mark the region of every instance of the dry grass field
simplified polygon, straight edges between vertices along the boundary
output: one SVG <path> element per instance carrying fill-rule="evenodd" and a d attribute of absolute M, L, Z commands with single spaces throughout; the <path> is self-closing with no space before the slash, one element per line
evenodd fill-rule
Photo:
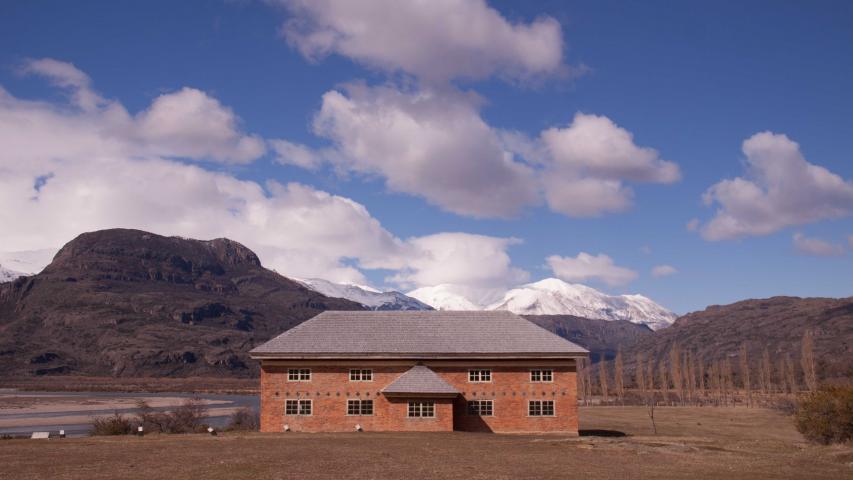
<path fill-rule="evenodd" d="M 29 479 L 183 478 L 220 479 L 262 478 L 281 479 L 313 478 L 328 479 L 422 479 L 661 478 L 721 478 L 730 479 L 749 478 L 853 478 L 853 446 L 822 447 L 806 444 L 784 416 L 769 410 L 738 408 L 659 408 L 656 412 L 659 434 L 653 436 L 644 409 L 637 407 L 582 408 L 582 436 L 577 438 L 549 435 L 503 435 L 464 433 L 406 434 L 382 433 L 312 434 L 225 434 L 214 437 L 203 435 L 86 438 L 57 440 L 0 440 L 0 478 Z"/>

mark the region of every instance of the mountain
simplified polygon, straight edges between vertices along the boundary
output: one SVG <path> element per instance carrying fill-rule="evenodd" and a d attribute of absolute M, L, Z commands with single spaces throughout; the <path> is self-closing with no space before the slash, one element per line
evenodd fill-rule
<path fill-rule="evenodd" d="M 592 288 L 578 284 L 571 284 L 555 278 L 549 278 L 537 282 L 528 284 L 509 290 L 500 301 L 487 308 L 491 310 L 507 310 L 524 315 L 546 315 L 563 314 L 592 319 L 613 320 L 624 320 L 647 326 L 654 330 L 670 326 L 677 316 L 668 310 L 642 295 L 608 295 Z"/>
<path fill-rule="evenodd" d="M 482 310 L 483 308 L 469 300 L 466 296 L 457 291 L 457 287 L 447 284 L 441 284 L 436 286 L 426 287 L 422 287 L 407 293 L 408 296 L 416 299 L 438 310 L 448 310 L 452 311 L 469 310 Z"/>
<path fill-rule="evenodd" d="M 6 268 L 0 263 L 0 283 L 7 282 L 14 280 L 19 277 L 27 275 L 24 273 L 16 271 Z"/>
<path fill-rule="evenodd" d="M 524 315 L 526 319 L 566 339 L 584 347 L 594 356 L 593 360 L 597 361 L 602 354 L 608 360 L 613 359 L 620 348 L 624 350 L 629 349 L 647 338 L 654 336 L 654 332 L 646 325 L 638 324 L 623 320 L 610 320 L 590 319 L 568 315 Z"/>
<path fill-rule="evenodd" d="M 350 300 L 372 310 L 434 310 L 431 306 L 413 298 L 396 291 L 383 292 L 370 287 L 346 284 L 339 284 L 320 279 L 296 280 L 310 289 L 329 297 L 342 298 Z"/>
<path fill-rule="evenodd" d="M 653 336 L 646 337 L 625 352 L 626 367 L 631 369 L 637 352 L 658 361 L 665 361 L 672 346 L 677 344 L 683 352 L 689 351 L 706 363 L 730 357 L 736 369 L 739 362 L 738 355 L 742 344 L 746 342 L 748 361 L 756 367 L 766 346 L 770 357 L 774 378 L 780 361 L 789 355 L 799 372 L 803 333 L 808 329 L 814 331 L 814 348 L 818 374 L 822 378 L 853 378 L 853 297 L 837 299 L 824 298 L 773 297 L 764 299 L 750 299 L 728 305 L 714 306 L 679 317 L 671 327 L 657 331 Z"/>
<path fill-rule="evenodd" d="M 257 366 L 246 354 L 254 346 L 328 309 L 362 309 L 357 303 L 322 295 L 263 267 L 255 254 L 243 245 L 227 239 L 204 241 L 162 236 L 136 230 L 113 229 L 82 234 L 61 248 L 49 265 L 38 274 L 0 284 L 0 376 L 60 374 L 131 376 L 251 376 L 257 374 Z"/>

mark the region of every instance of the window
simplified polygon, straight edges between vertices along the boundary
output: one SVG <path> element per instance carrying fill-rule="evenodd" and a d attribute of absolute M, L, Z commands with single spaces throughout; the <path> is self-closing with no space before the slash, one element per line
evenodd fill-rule
<path fill-rule="evenodd" d="M 373 369 L 350 369 L 350 381 L 373 381 Z"/>
<path fill-rule="evenodd" d="M 468 402 L 468 411 L 469 415 L 486 416 L 493 416 L 493 400 L 472 400 Z"/>
<path fill-rule="evenodd" d="M 289 399 L 285 401 L 285 415 L 292 416 L 298 415 L 309 416 L 312 414 L 312 400 L 306 400 Z"/>
<path fill-rule="evenodd" d="M 534 369 L 530 371 L 530 382 L 553 382 L 553 369 Z"/>
<path fill-rule="evenodd" d="M 408 417 L 435 417 L 435 410 L 434 401 L 408 401 Z"/>
<path fill-rule="evenodd" d="M 528 416 L 554 416 L 554 400 L 530 400 L 528 403 Z"/>
<path fill-rule="evenodd" d="M 288 369 L 288 381 L 311 381 L 311 369 Z"/>
<path fill-rule="evenodd" d="M 360 400 L 357 399 L 353 400 L 347 400 L 347 415 L 357 415 L 368 416 L 373 415 L 373 400 Z"/>
<path fill-rule="evenodd" d="M 485 369 L 477 369 L 475 370 L 469 370 L 469 382 L 475 382 L 479 383 L 486 382 L 491 382 L 491 370 Z"/>

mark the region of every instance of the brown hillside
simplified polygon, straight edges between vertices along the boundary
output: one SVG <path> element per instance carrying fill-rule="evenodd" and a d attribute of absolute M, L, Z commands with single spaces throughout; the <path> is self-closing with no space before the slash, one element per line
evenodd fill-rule
<path fill-rule="evenodd" d="M 246 354 L 254 346 L 326 309 L 357 309 L 361 306 L 343 299 L 328 298 L 261 266 L 258 256 L 241 244 L 227 239 L 204 241 L 161 236 L 136 230 L 115 229 L 83 234 L 64 246 L 44 272 L 0 285 L 0 376 L 60 374 L 131 376 L 219 376 L 248 376 L 256 374 L 256 364 Z"/>
<path fill-rule="evenodd" d="M 636 351 L 640 351 L 647 357 L 651 355 L 657 360 L 664 360 L 672 345 L 677 342 L 683 351 L 691 350 L 707 363 L 728 356 L 737 357 L 742 341 L 747 343 L 750 364 L 757 365 L 766 345 L 775 369 L 781 356 L 790 354 L 799 369 L 802 335 L 806 329 L 813 329 L 818 375 L 824 378 L 853 378 L 853 297 L 840 299 L 823 298 L 773 297 L 766 299 L 746 300 L 723 306 L 710 306 L 704 310 L 682 316 L 671 326 L 643 339 L 626 353 L 626 365 L 634 361 Z M 740 362 L 733 358 L 735 366 Z"/>
<path fill-rule="evenodd" d="M 596 361 L 602 353 L 606 359 L 613 359 L 620 346 L 624 350 L 655 334 L 649 327 L 623 320 L 615 321 L 591 319 L 569 315 L 526 315 L 525 318 L 550 331 L 589 350 Z"/>

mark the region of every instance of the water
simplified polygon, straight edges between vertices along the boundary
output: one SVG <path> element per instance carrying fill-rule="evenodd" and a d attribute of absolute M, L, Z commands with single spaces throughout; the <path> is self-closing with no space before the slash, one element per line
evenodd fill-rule
<path fill-rule="evenodd" d="M 92 410 L 82 408 L 76 411 L 73 407 L 37 412 L 20 413 L 17 408 L 3 408 L 0 402 L 0 435 L 28 436 L 35 431 L 49 431 L 53 434 L 58 434 L 59 430 L 65 430 L 67 436 L 85 436 L 89 434 L 92 417 L 110 415 L 117 412 L 123 415 L 133 415 L 140 410 L 136 407 L 110 408 Z M 12 397 L 41 398 L 60 397 L 67 402 L 67 398 L 78 398 L 81 407 L 87 402 L 94 400 L 120 399 L 124 398 L 139 399 L 162 397 L 177 398 L 199 398 L 205 400 L 224 402 L 208 406 L 210 414 L 207 423 L 216 428 L 223 428 L 227 423 L 231 413 L 222 413 L 223 409 L 248 407 L 257 411 L 259 407 L 259 397 L 254 395 L 205 394 L 191 393 L 137 393 L 115 392 L 33 392 L 1 391 L 0 399 Z M 65 424 L 61 417 L 82 416 L 86 420 L 78 419 Z M 167 411 L 175 407 L 154 407 L 153 411 Z M 56 423 L 43 421 L 56 417 Z"/>

